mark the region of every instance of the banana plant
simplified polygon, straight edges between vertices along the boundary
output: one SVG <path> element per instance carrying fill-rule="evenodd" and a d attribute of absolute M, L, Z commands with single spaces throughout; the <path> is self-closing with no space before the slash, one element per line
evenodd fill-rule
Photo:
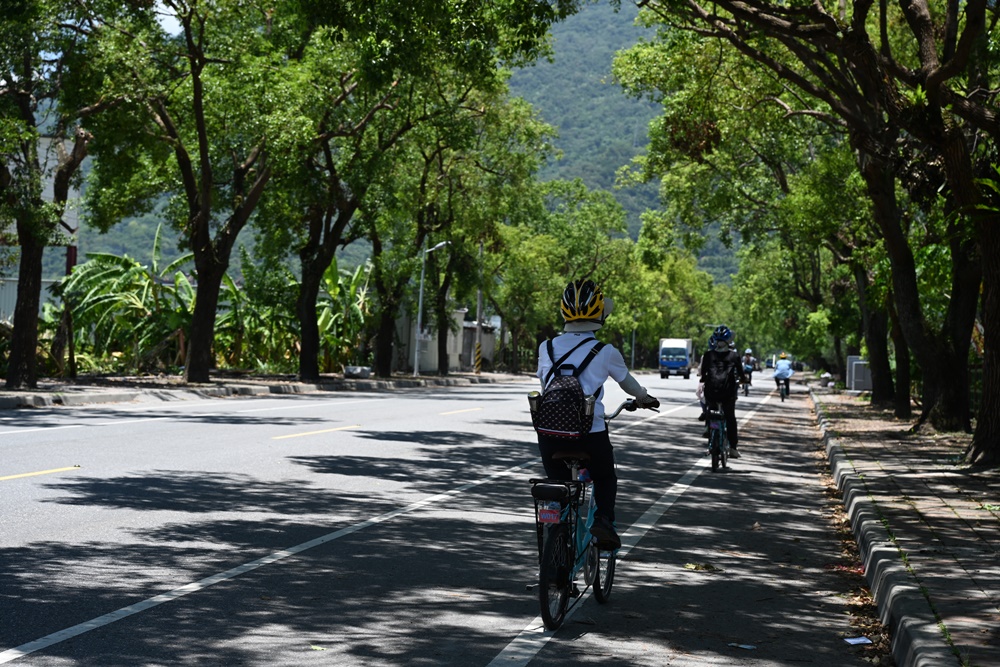
<path fill-rule="evenodd" d="M 161 268 L 161 229 L 158 227 L 154 241 L 151 264 L 147 266 L 127 256 L 118 256 L 107 253 L 88 253 L 88 261 L 75 267 L 72 273 L 63 280 L 60 286 L 65 302 L 73 311 L 77 349 L 98 358 L 119 360 L 122 369 L 147 370 L 184 364 L 184 333 L 190 322 L 194 298 L 194 288 L 181 268 L 192 259 L 190 254 L 183 255 Z"/>
<path fill-rule="evenodd" d="M 324 273 L 323 286 L 325 294 L 321 295 L 318 304 L 318 321 L 322 346 L 323 372 L 343 371 L 344 367 L 350 365 L 365 365 L 367 354 L 366 324 L 371 312 L 368 283 L 372 266 L 369 262 L 357 267 L 352 273 L 339 269 L 335 259 Z"/>

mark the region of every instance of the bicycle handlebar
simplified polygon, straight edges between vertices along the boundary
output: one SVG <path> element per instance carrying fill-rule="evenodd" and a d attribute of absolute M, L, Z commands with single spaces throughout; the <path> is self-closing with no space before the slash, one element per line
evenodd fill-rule
<path fill-rule="evenodd" d="M 605 421 L 609 422 L 618 416 L 623 410 L 630 412 L 637 410 L 640 406 L 636 402 L 635 398 L 628 398 L 609 416 L 605 414 Z M 645 408 L 655 412 L 659 412 L 658 408 L 660 404 L 658 400 L 650 396 L 656 403 Z"/>

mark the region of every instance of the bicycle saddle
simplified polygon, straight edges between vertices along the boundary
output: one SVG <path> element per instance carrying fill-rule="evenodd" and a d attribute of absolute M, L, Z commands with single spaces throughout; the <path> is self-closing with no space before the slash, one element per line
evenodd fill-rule
<path fill-rule="evenodd" d="M 578 461 L 581 465 L 586 463 L 589 461 L 590 457 L 589 453 L 581 451 L 567 450 L 563 450 L 553 453 L 552 458 L 554 460 L 569 461 Z"/>

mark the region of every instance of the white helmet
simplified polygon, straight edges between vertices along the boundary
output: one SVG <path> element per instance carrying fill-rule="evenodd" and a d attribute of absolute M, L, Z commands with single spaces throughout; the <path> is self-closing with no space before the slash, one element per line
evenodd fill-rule
<path fill-rule="evenodd" d="M 748 348 L 745 350 L 745 354 L 750 355 L 752 354 L 752 349 Z"/>

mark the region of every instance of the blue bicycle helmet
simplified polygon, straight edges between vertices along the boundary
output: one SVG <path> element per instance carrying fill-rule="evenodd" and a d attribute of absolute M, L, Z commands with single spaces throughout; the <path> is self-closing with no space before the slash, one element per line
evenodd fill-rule
<path fill-rule="evenodd" d="M 724 325 L 720 325 L 714 332 L 713 337 L 715 342 L 714 347 L 717 349 L 724 351 L 728 349 L 734 338 L 734 334 L 729 328 Z"/>

